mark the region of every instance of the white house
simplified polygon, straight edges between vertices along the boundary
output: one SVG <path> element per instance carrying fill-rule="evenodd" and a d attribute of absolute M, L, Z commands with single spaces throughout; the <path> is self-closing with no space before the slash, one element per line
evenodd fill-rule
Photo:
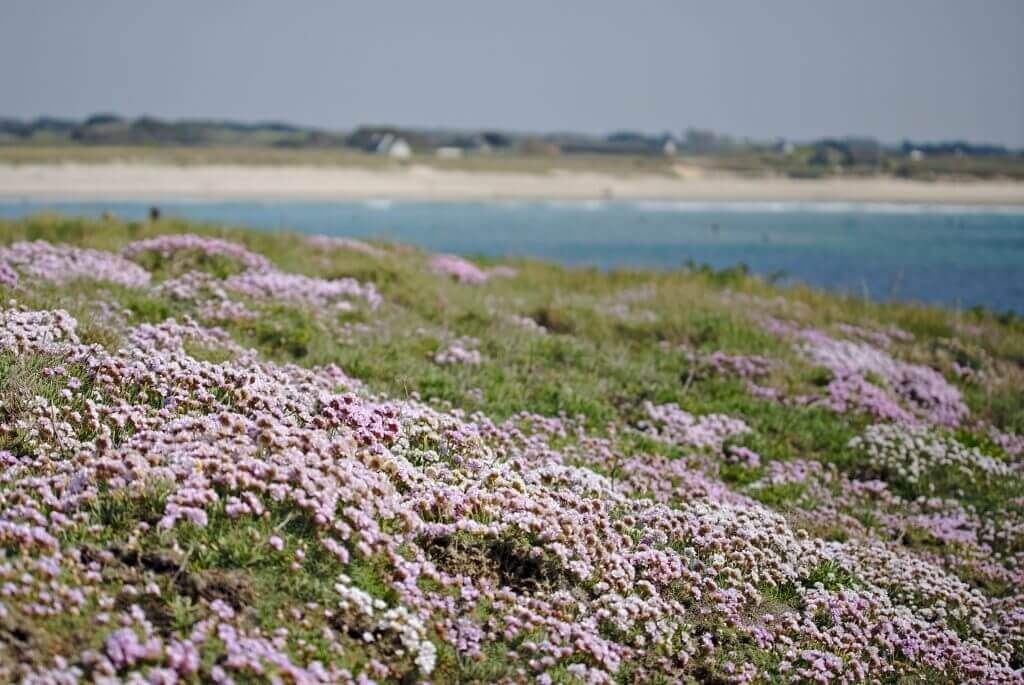
<path fill-rule="evenodd" d="M 403 139 L 389 133 L 384 135 L 375 147 L 375 154 L 383 155 L 398 159 L 406 159 L 412 156 L 412 151 L 411 146 Z"/>

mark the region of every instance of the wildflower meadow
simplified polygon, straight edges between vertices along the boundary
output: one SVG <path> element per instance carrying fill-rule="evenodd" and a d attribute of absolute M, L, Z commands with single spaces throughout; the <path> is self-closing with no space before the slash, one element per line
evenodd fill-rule
<path fill-rule="evenodd" d="M 198 683 L 1024 683 L 1024 322 L 1011 316 L 867 302 L 796 287 L 779 290 L 740 270 L 611 271 L 431 254 L 403 245 L 206 226 L 165 219 L 143 224 L 42 216 L 0 224 L 0 683 Z"/>

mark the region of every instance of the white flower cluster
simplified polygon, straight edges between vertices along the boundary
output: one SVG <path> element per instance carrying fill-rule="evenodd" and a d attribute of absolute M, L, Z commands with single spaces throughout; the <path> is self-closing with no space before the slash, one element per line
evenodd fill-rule
<path fill-rule="evenodd" d="M 423 675 L 430 675 L 436 664 L 436 648 L 427 637 L 427 630 L 424 621 L 417 615 L 404 606 L 388 607 L 384 601 L 374 598 L 362 589 L 351 585 L 351 580 L 343 573 L 334 587 L 339 596 L 339 605 L 357 620 L 361 629 L 369 627 L 363 631 L 363 639 L 367 642 L 374 642 L 379 634 L 394 635 L 403 647 L 394 654 L 401 658 L 403 651 L 414 656 L 414 661 Z"/>
<path fill-rule="evenodd" d="M 1010 476 L 1011 470 L 1007 464 L 974 448 L 966 447 L 953 438 L 944 435 L 929 427 L 898 424 L 876 424 L 867 428 L 863 434 L 852 439 L 849 443 L 850 447 L 862 450 L 867 454 L 870 466 L 881 473 L 894 476 L 911 483 L 919 482 L 926 474 L 938 469 L 952 468 L 962 471 L 964 476 L 970 478 L 979 473 L 991 476 Z"/>
<path fill-rule="evenodd" d="M 483 358 L 479 350 L 475 349 L 480 342 L 473 338 L 461 338 L 450 343 L 435 354 L 434 359 L 435 363 L 442 366 L 457 365 L 478 366 L 482 363 Z"/>

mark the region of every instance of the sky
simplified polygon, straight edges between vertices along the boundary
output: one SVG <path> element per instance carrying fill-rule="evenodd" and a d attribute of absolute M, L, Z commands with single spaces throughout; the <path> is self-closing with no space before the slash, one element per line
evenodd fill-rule
<path fill-rule="evenodd" d="M 210 117 L 251 121 L 278 120 L 342 130 L 368 123 L 431 127 L 489 127 L 523 131 L 680 131 L 692 126 L 748 138 L 806 140 L 824 136 L 867 135 L 884 141 L 965 139 L 1024 148 L 1024 0 L 713 0 L 699 1 L 515 0 L 312 1 L 122 0 L 0 0 L 0 116 L 83 116 L 97 112 L 177 118 Z"/>

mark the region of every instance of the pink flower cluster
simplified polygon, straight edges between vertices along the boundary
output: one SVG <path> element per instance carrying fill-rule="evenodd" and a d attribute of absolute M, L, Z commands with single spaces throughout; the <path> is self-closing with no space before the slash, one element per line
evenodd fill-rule
<path fill-rule="evenodd" d="M 441 254 L 433 257 L 431 261 L 431 268 L 438 274 L 450 277 L 461 283 L 473 285 L 480 285 L 492 278 L 508 278 L 517 276 L 517 270 L 507 266 L 498 266 L 488 270 L 482 269 L 469 261 L 457 256 L 448 254 Z"/>
<path fill-rule="evenodd" d="M 1024 455 L 1024 435 L 1018 435 L 1001 431 L 994 426 L 989 428 L 989 437 L 1008 454 L 1014 457 Z"/>
<path fill-rule="evenodd" d="M 217 256 L 236 261 L 248 269 L 259 271 L 270 271 L 274 268 L 270 261 L 262 255 L 255 253 L 236 243 L 230 241 L 191 234 L 171 234 L 134 242 L 123 249 L 122 255 L 130 259 L 135 258 L 147 252 L 153 252 L 167 258 L 179 252 L 193 252 L 213 256 Z"/>
<path fill-rule="evenodd" d="M 746 380 L 754 380 L 768 375 L 773 367 L 772 360 L 762 356 L 731 355 L 717 350 L 706 357 L 695 360 L 705 365 L 713 373 L 717 375 L 737 377 Z"/>
<path fill-rule="evenodd" d="M 6 262 L 0 261 L 0 285 L 10 288 L 16 287 L 19 279 L 17 274 Z"/>
<path fill-rule="evenodd" d="M 18 272 L 27 277 L 59 284 L 65 284 L 82 278 L 119 284 L 128 287 L 143 287 L 149 284 L 150 274 L 139 266 L 114 254 L 97 250 L 52 244 L 42 241 L 29 242 L 18 242 L 0 249 L 0 282 L 11 287 L 18 283 Z"/>
<path fill-rule="evenodd" d="M 911 334 L 895 327 L 890 327 L 885 330 L 880 330 L 844 323 L 835 324 L 836 329 L 848 337 L 863 340 L 883 348 L 890 348 L 894 342 L 911 342 L 915 339 Z"/>
<path fill-rule="evenodd" d="M 204 321 L 213 322 L 240 321 L 256 318 L 256 314 L 242 302 L 232 299 L 225 287 L 224 282 L 205 272 L 199 271 L 190 271 L 178 277 L 165 280 L 154 289 L 155 294 L 181 302 L 191 303 L 196 306 L 198 317 Z"/>
<path fill-rule="evenodd" d="M 870 382 L 865 375 L 872 374 L 885 381 L 892 392 L 907 405 L 914 414 L 936 425 L 956 426 L 969 414 L 958 389 L 933 369 L 896 360 L 887 353 L 863 343 L 836 340 L 818 331 L 808 329 L 799 333 L 804 342 L 802 349 L 810 360 L 830 370 L 836 382 L 845 386 L 836 392 L 830 391 L 835 405 L 843 405 L 849 400 L 881 418 L 906 419 L 905 415 L 893 407 L 885 391 L 873 392 L 867 386 Z"/>
<path fill-rule="evenodd" d="M 696 417 L 680 408 L 676 403 L 656 405 L 648 401 L 643 406 L 649 420 L 640 424 L 641 430 L 658 440 L 671 444 L 710 449 L 717 451 L 721 450 L 726 439 L 751 431 L 746 423 L 739 419 L 717 414 Z"/>
<path fill-rule="evenodd" d="M 897 360 L 886 351 L 862 342 L 836 339 L 818 330 L 800 327 L 793 323 L 767 318 L 761 322 L 767 330 L 781 336 L 794 337 L 799 341 L 799 349 L 809 361 L 828 370 L 832 376 L 821 404 L 839 412 L 862 411 L 882 420 L 912 423 L 922 420 L 935 425 L 957 427 L 970 413 L 958 389 L 933 368 Z M 884 346 L 890 345 L 893 339 L 907 340 L 910 335 L 893 328 L 886 334 L 845 325 L 842 329 L 859 336 L 884 340 Z"/>
<path fill-rule="evenodd" d="M 359 240 L 343 237 L 320 235 L 309 236 L 306 241 L 309 245 L 325 251 L 342 250 L 360 253 L 379 258 L 386 254 L 384 250 Z"/>
<path fill-rule="evenodd" d="M 372 283 L 362 284 L 351 278 L 345 278 L 330 280 L 276 271 L 249 271 L 228 277 L 224 283 L 226 289 L 242 294 L 257 300 L 270 299 L 294 301 L 318 307 L 330 306 L 350 310 L 353 306 L 349 300 L 353 298 L 363 299 L 371 309 L 376 309 L 382 303 L 382 298 Z"/>
<path fill-rule="evenodd" d="M 241 294 L 258 301 L 275 300 L 295 302 L 315 307 L 354 308 L 351 299 L 361 299 L 373 310 L 381 304 L 382 298 L 372 283 L 362 284 L 351 278 L 329 280 L 279 271 L 264 257 L 233 242 L 189 234 L 175 234 L 135 242 L 128 245 L 122 252 L 126 256 L 135 258 L 147 252 L 155 252 L 168 258 L 181 251 L 231 259 L 245 267 L 244 271 L 219 281 L 208 274 L 191 271 L 161 284 L 158 291 L 180 300 L 202 301 L 205 318 L 216 320 L 251 318 L 251 314 L 243 304 L 230 301 L 226 291 Z"/>
<path fill-rule="evenodd" d="M 1024 516 L 1015 509 L 983 515 L 955 500 L 934 497 L 903 500 L 879 477 L 901 482 L 943 467 L 981 478 L 1007 478 L 1006 464 L 906 418 L 948 416 L 956 404 L 932 376 L 865 345 L 802 335 L 807 356 L 843 378 L 878 376 L 888 387 L 879 390 L 907 415 L 900 424 L 873 426 L 852 444 L 873 472 L 864 481 L 814 461 L 774 461 L 730 440 L 753 431 L 742 419 L 719 414 L 695 416 L 675 404 L 644 403 L 640 433 L 693 454 L 651 454 L 637 447 L 637 429 L 611 423 L 600 437 L 585 430 L 582 418 L 519 414 L 504 420 L 374 395 L 335 366 L 310 368 L 262 362 L 221 330 L 185 317 L 126 328 L 118 350 L 80 342 L 75 319 L 63 310 L 34 311 L 11 306 L 0 310 L 0 356 L 33 361 L 45 384 L 12 389 L 0 411 L 0 584 L 0 623 L 16 626 L 81 621 L 96 635 L 93 644 L 44 644 L 60 654 L 44 663 L 24 653 L 17 633 L 0 629 L 0 680 L 33 683 L 118 682 L 254 682 L 337 683 L 410 682 L 463 676 L 497 653 L 507 682 L 859 682 L 921 680 L 938 673 L 957 683 L 1020 683 L 1024 678 Z M 282 606 L 278 628 L 265 628 L 238 591 L 202 592 L 190 558 L 204 546 L 178 543 L 209 531 L 258 529 L 251 547 L 290 573 L 327 577 L 327 595 Z M 161 296 L 225 306 L 233 292 L 252 298 L 327 303 L 368 296 L 364 287 L 285 274 L 250 261 L 248 270 L 224 281 L 190 273 L 159 285 Z M 480 363 L 476 341 L 461 339 L 440 350 L 438 363 Z M 755 469 L 751 486 L 731 488 L 718 478 L 725 462 Z M 754 376 L 765 366 L 717 356 L 722 372 Z M 224 352 L 228 359 L 215 364 L 190 356 L 191 344 Z M 172 593 L 189 597 L 170 621 L 164 600 Z M 760 504 L 790 492 L 784 514 Z M 375 593 L 356 571 L 375 573 Z M 119 525 L 103 526 L 102 513 L 110 511 Z M 217 255 L 235 249 L 213 243 Z M 154 547 L 162 556 L 138 557 Z"/>
<path fill-rule="evenodd" d="M 800 486 L 802 499 L 813 504 L 806 508 L 794 510 L 790 518 L 813 530 L 840 531 L 849 542 L 835 548 L 843 553 L 840 566 L 854 573 L 859 579 L 885 591 L 889 600 L 911 607 L 917 615 L 968 624 L 994 641 L 1015 645 L 1016 651 L 1024 647 L 1023 634 L 1015 633 L 1020 609 L 1024 604 L 1020 541 L 1024 540 L 1024 516 L 1012 509 L 994 517 L 977 513 L 957 501 L 933 497 L 905 501 L 891 491 L 884 480 L 855 480 L 817 462 L 794 461 L 769 463 L 764 478 L 750 486 L 753 492 L 781 486 Z M 1015 589 L 1002 597 L 987 597 L 974 586 L 987 584 Z M 923 546 L 911 548 L 901 545 L 908 540 L 923 540 Z M 863 440 L 878 443 L 878 439 L 867 435 Z M 948 443 L 943 449 L 960 449 Z"/>
<path fill-rule="evenodd" d="M 1013 626 L 1020 604 L 994 604 L 944 569 L 881 540 L 827 542 L 798 531 L 783 518 L 677 459 L 624 453 L 614 437 L 590 437 L 571 419 L 519 415 L 503 423 L 347 392 L 340 371 L 260 364 L 251 354 L 218 365 L 192 359 L 178 341 L 192 335 L 209 344 L 226 343 L 220 333 L 189 323 L 136 328 L 116 353 L 76 342 L 74 320 L 63 313 L 6 310 L 0 320 L 0 353 L 44 357 L 65 368 L 66 394 L 33 397 L 5 429 L 23 437 L 15 453 L 4 453 L 0 506 L 0 545 L 19 550 L 0 567 L 3 611 L 8 615 L 40 617 L 92 613 L 104 647 L 74 651 L 49 666 L 0 665 L 0 676 L 32 682 L 72 682 L 108 678 L 162 682 L 279 678 L 308 683 L 428 678 L 436 667 L 441 642 L 468 664 L 501 645 L 503 663 L 517 678 L 547 682 L 563 671 L 597 684 L 617 678 L 683 680 L 698 672 L 843 682 L 911 675 L 924 663 L 965 682 L 1019 682 L 1001 626 Z M 313 532 L 297 549 L 282 535 L 265 543 L 269 553 L 285 555 L 300 569 L 314 546 L 344 568 L 356 560 L 375 559 L 394 599 L 374 599 L 340 572 L 334 601 L 292 606 L 294 631 L 322 626 L 317 648 L 306 651 L 286 627 L 269 634 L 244 618 L 244 606 L 230 597 L 195 601 L 195 621 L 181 633 L 156 624 L 143 598 L 167 590 L 156 570 L 127 587 L 107 581 L 122 563 L 114 550 L 79 547 L 76 540 L 93 526 L 94 505 L 104 497 L 143 498 L 157 482 L 165 495 L 156 526 L 139 521 L 131 537 L 138 539 L 265 517 L 270 508 L 309 521 Z M 653 436 L 710 448 L 749 428 L 729 417 L 693 417 L 674 405 L 649 405 Z M 361 636 L 366 649 L 385 644 L 358 674 L 339 665 L 353 648 L 347 636 Z M 765 592 L 795 587 L 797 603 L 765 606 Z M 752 643 L 771 657 L 751 672 L 739 648 Z M 857 588 L 832 588 L 845 573 L 857 578 Z M 751 463 L 751 453 L 733 449 L 731 456 Z M 314 654 L 338 656 L 334 665 L 323 664 Z M 586 582 L 586 593 L 568 590 Z"/>
<path fill-rule="evenodd" d="M 486 272 L 467 260 L 453 255 L 442 254 L 434 257 L 431 262 L 432 267 L 437 273 L 451 277 L 462 283 L 475 285 L 484 283 L 489 279 Z"/>

